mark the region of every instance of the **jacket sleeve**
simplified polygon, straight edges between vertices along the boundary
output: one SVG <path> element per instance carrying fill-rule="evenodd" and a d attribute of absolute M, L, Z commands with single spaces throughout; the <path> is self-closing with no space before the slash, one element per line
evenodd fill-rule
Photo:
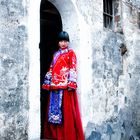
<path fill-rule="evenodd" d="M 42 88 L 46 90 L 50 90 L 50 85 L 52 77 L 52 63 L 51 65 L 48 72 L 46 73 L 42 87 Z"/>
<path fill-rule="evenodd" d="M 69 51 L 69 70 L 68 83 L 68 87 L 74 89 L 78 88 L 77 87 L 77 72 L 76 67 L 77 63 L 77 59 L 75 54 L 74 51 L 70 50 Z"/>

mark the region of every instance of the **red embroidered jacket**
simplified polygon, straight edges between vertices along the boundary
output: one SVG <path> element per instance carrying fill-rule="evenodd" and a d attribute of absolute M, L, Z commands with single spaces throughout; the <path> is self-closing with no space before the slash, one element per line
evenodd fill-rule
<path fill-rule="evenodd" d="M 76 64 L 76 56 L 73 50 L 71 49 L 65 48 L 67 49 L 59 49 L 54 55 L 53 60 L 51 64 L 50 68 L 45 77 L 44 82 L 42 86 L 42 88 L 47 90 L 56 89 L 66 89 L 68 87 L 75 89 L 76 89 L 77 85 L 76 83 L 77 79 Z"/>

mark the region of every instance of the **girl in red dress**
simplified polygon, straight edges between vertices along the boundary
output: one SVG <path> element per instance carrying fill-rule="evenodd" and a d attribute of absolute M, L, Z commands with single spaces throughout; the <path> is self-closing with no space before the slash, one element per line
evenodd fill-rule
<path fill-rule="evenodd" d="M 77 86 L 76 79 L 77 81 L 76 60 L 76 56 L 73 50 L 68 48 L 69 38 L 69 36 L 67 32 L 63 31 L 61 32 L 60 32 L 58 36 L 58 40 L 59 50 L 54 54 L 52 63 L 51 64 L 50 68 L 45 77 L 44 82 L 42 86 L 43 89 L 48 90 L 49 90 L 49 97 L 47 103 L 46 119 L 44 123 L 43 138 L 49 140 L 84 140 L 84 135 L 82 125 L 79 108 L 76 90 Z"/>

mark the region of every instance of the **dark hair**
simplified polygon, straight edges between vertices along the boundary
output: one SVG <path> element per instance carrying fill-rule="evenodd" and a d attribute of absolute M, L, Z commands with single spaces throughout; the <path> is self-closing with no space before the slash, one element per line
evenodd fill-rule
<path fill-rule="evenodd" d="M 60 41 L 65 40 L 69 42 L 69 36 L 67 32 L 63 31 L 61 31 L 58 35 L 58 41 Z"/>

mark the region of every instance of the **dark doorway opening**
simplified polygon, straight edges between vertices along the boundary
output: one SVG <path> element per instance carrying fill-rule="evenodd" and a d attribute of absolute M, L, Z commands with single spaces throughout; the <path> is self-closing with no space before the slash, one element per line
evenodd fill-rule
<path fill-rule="evenodd" d="M 57 37 L 59 32 L 62 31 L 62 23 L 60 14 L 54 5 L 46 0 L 42 0 L 41 2 L 40 11 L 40 46 L 39 44 L 40 50 L 40 79 L 41 83 L 40 84 L 42 85 L 44 78 L 45 75 L 49 68 L 50 64 L 51 63 L 54 52 L 58 49 L 57 41 Z M 40 98 L 41 104 L 41 139 L 43 139 L 43 129 L 44 119 L 46 114 L 47 100 L 47 91 L 41 89 L 41 100 Z"/>

